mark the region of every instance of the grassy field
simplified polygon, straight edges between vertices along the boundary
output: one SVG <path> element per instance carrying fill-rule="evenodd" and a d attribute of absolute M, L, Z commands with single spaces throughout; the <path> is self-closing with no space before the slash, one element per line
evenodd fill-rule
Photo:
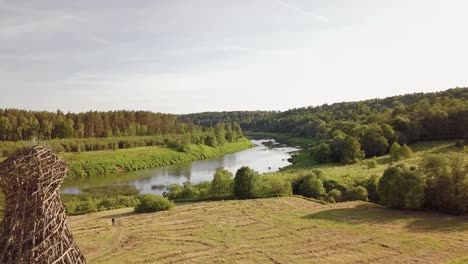
<path fill-rule="evenodd" d="M 468 218 L 429 213 L 387 209 L 370 203 L 357 202 L 323 205 L 295 197 L 254 200 L 211 202 L 181 205 L 171 211 L 137 215 L 132 213 L 132 209 L 122 209 L 69 218 L 69 225 L 78 244 L 90 263 L 417 263 L 463 263 L 468 256 Z M 115 228 L 111 224 L 111 217 L 117 218 Z"/>
<path fill-rule="evenodd" d="M 97 151 L 76 153 L 64 153 L 60 155 L 70 164 L 69 176 L 71 179 L 86 176 L 106 175 L 106 174 L 124 171 L 133 171 L 150 168 L 211 158 L 240 151 L 251 147 L 251 142 L 247 139 L 242 139 L 237 142 L 227 143 L 221 146 L 211 147 L 204 145 L 190 145 L 189 150 L 185 152 L 181 152 L 165 147 L 160 147 L 156 146 L 150 147 L 144 147 L 116 150 Z"/>

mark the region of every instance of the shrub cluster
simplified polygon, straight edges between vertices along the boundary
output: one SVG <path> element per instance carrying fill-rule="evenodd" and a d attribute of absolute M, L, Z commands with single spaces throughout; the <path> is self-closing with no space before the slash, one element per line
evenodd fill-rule
<path fill-rule="evenodd" d="M 186 182 L 182 185 L 173 184 L 168 187 L 168 192 L 164 195 L 173 200 L 209 200 L 230 199 L 234 198 L 241 199 L 272 197 L 289 196 L 292 194 L 292 190 L 291 183 L 283 179 L 264 177 L 248 167 L 242 167 L 237 172 L 234 178 L 231 172 L 221 168 L 216 170 L 212 182 L 203 182 L 196 184 Z"/>
<path fill-rule="evenodd" d="M 129 207 L 133 207 L 137 205 L 139 201 L 135 196 L 127 196 L 117 195 L 119 196 L 105 197 L 101 198 L 83 197 L 75 198 L 65 203 L 66 210 L 69 215 L 77 215 L 95 212 L 100 211 L 116 209 Z"/>
<path fill-rule="evenodd" d="M 294 194 L 302 195 L 307 197 L 334 203 L 334 202 L 351 201 L 357 200 L 368 201 L 369 197 L 369 193 L 376 186 L 370 185 L 365 185 L 366 182 L 359 182 L 352 186 L 346 184 L 338 180 L 329 178 L 323 175 L 322 171 L 314 171 L 313 173 L 299 177 L 292 182 L 293 190 Z"/>
<path fill-rule="evenodd" d="M 424 208 L 454 214 L 463 214 L 468 212 L 468 165 L 465 161 L 463 156 L 455 154 L 450 156 L 438 156 L 434 155 L 425 157 L 421 163 L 418 170 L 415 168 L 409 168 L 403 164 L 398 165 L 388 168 L 384 173 L 378 184 L 378 192 L 381 204 L 399 208 L 419 209 Z"/>
<path fill-rule="evenodd" d="M 175 206 L 173 202 L 167 199 L 166 197 L 148 194 L 140 197 L 139 202 L 135 207 L 135 212 L 138 213 L 145 213 L 152 212 L 165 211 L 169 210 Z"/>

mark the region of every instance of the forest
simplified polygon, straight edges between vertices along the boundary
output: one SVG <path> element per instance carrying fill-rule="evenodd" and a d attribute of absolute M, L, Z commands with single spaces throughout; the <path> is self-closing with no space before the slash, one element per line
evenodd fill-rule
<path fill-rule="evenodd" d="M 464 140 L 468 143 L 468 88 L 454 88 L 445 91 L 430 93 L 418 93 L 395 96 L 381 99 L 374 99 L 356 102 L 347 102 L 291 109 L 283 112 L 267 112 L 263 111 L 243 112 L 210 112 L 181 116 L 179 120 L 189 121 L 199 125 L 208 126 L 213 122 L 238 122 L 244 130 L 265 132 L 284 133 L 299 137 L 310 138 L 310 149 L 315 159 L 319 162 L 330 162 L 352 163 L 365 158 L 384 155 L 390 151 L 390 147 L 396 142 L 400 145 L 411 144 L 424 141 L 441 140 Z"/>
<path fill-rule="evenodd" d="M 222 145 L 226 142 L 232 142 L 243 136 L 242 130 L 238 123 L 217 123 L 210 127 L 204 127 L 188 122 L 179 121 L 176 115 L 156 113 L 145 111 L 115 111 L 103 112 L 91 111 L 83 113 L 64 113 L 59 110 L 55 112 L 18 110 L 19 109 L 0 109 L 0 153 L 6 156 L 10 154 L 17 148 L 28 145 L 32 141 L 38 141 L 43 142 L 57 152 L 74 152 L 121 149 L 146 146 L 166 146 L 182 151 L 189 144 L 202 144 L 210 146 Z"/>

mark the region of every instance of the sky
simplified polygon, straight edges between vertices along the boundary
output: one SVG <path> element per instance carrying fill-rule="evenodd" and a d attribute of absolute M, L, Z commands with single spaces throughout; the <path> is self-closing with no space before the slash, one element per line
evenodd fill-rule
<path fill-rule="evenodd" d="M 120 0 L 106 1 L 84 0 L 77 1 L 45 0 L 38 1 L 0 0 L 0 108 L 79 112 L 91 110 L 145 110 L 176 114 L 209 111 L 254 110 L 286 110 L 291 108 L 337 102 L 377 98 L 407 93 L 441 91 L 449 88 L 468 86 L 468 22 L 466 15 L 468 0 L 398 0 L 386 1 L 364 0 L 166 0 L 136 1 Z"/>

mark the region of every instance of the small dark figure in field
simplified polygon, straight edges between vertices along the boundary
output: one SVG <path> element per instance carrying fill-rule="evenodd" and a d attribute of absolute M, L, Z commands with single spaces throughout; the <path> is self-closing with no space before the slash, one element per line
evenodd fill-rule
<path fill-rule="evenodd" d="M 113 218 L 111 219 L 112 223 L 112 226 L 115 226 L 115 218 Z"/>

